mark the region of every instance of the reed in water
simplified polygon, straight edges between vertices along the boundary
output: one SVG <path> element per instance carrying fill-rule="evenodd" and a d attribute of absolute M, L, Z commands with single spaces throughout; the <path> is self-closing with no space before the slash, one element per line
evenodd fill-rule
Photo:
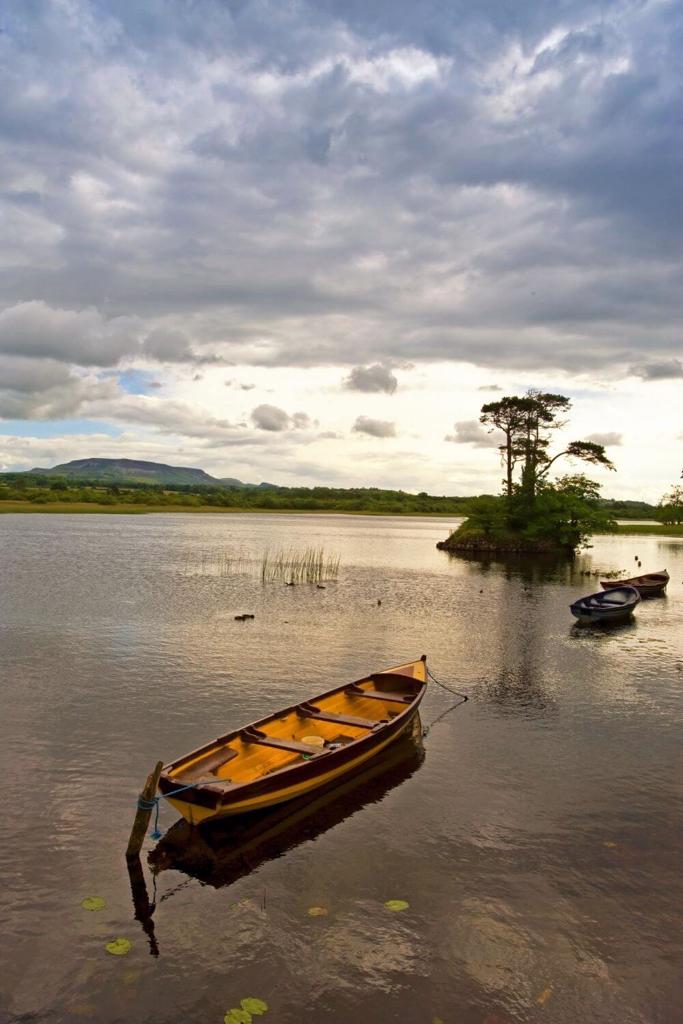
<path fill-rule="evenodd" d="M 271 582 L 281 580 L 288 583 L 315 582 L 315 583 L 337 579 L 340 565 L 340 556 L 327 554 L 323 548 L 308 547 L 302 550 L 292 549 L 281 549 L 274 553 L 266 550 L 263 555 L 261 565 L 261 577 L 264 582 Z"/>
<path fill-rule="evenodd" d="M 237 575 L 248 575 L 254 572 L 255 562 L 240 553 L 236 554 L 223 550 L 201 550 L 188 556 L 184 571 L 185 575 L 190 576 L 194 575 L 226 577 Z"/>

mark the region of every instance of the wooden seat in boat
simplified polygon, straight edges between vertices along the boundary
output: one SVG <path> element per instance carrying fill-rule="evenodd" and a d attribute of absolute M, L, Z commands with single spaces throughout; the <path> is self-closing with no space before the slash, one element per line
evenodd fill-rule
<path fill-rule="evenodd" d="M 293 740 L 284 740 L 270 736 L 256 729 L 245 729 L 239 734 L 243 741 L 251 743 L 257 743 L 262 745 L 297 753 L 313 755 L 319 755 L 327 752 L 324 748 L 319 747 Z"/>
<path fill-rule="evenodd" d="M 217 777 L 218 770 L 238 755 L 236 751 L 228 747 L 223 747 L 212 754 L 203 758 L 183 769 L 177 773 L 176 778 L 185 782 L 198 781 L 203 778 L 213 777 Z"/>
<path fill-rule="evenodd" d="M 354 686 L 346 689 L 344 692 L 350 696 L 355 696 L 397 703 L 410 703 L 413 699 L 413 695 L 409 694 L 403 694 L 364 689 L 364 688 Z"/>
<path fill-rule="evenodd" d="M 305 703 L 300 706 L 299 713 L 307 718 L 336 723 L 366 729 L 373 729 L 382 724 L 381 721 L 330 712 L 323 710 L 311 704 Z"/>

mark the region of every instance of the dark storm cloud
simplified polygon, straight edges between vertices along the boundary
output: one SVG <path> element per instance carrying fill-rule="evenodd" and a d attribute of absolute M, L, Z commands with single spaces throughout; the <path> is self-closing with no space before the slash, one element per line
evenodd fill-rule
<path fill-rule="evenodd" d="M 675 379 L 683 377 L 683 362 L 678 359 L 674 358 L 669 360 L 658 360 L 632 367 L 630 372 L 646 381 L 653 381 L 667 379 Z"/>
<path fill-rule="evenodd" d="M 365 416 L 359 416 L 356 420 L 352 428 L 353 432 L 365 434 L 377 438 L 396 437 L 396 430 L 395 423 L 387 421 L 378 420 Z"/>
<path fill-rule="evenodd" d="M 187 335 L 183 332 L 178 330 L 165 330 L 157 328 L 151 332 L 146 338 L 143 345 L 144 353 L 149 357 L 164 362 L 185 362 L 192 359 L 193 355 Z"/>
<path fill-rule="evenodd" d="M 678 347 L 681 153 L 676 122 L 680 35 L 674 3 L 465 4 L 319 0 L 297 4 L 167 0 L 15 2 L 8 4 L 0 37 L 0 156 L 3 166 L 0 308 L 11 314 L 9 327 L 0 325 L 0 351 L 94 367 L 143 356 L 170 363 L 224 358 L 251 364 L 307 365 L 342 362 L 355 369 L 429 359 L 467 360 L 489 367 L 615 371 L 670 362 Z"/>
<path fill-rule="evenodd" d="M 133 318 L 119 317 L 107 321 L 93 308 L 78 312 L 52 308 L 42 301 L 29 301 L 7 307 L 0 314 L 0 351 L 15 355 L 36 358 L 50 358 L 84 365 L 113 366 L 124 357 L 139 353 L 138 335 L 141 325 Z"/>
<path fill-rule="evenodd" d="M 378 363 L 366 367 L 362 366 L 353 367 L 348 377 L 344 382 L 345 388 L 362 392 L 384 392 L 390 394 L 394 394 L 398 383 L 396 378 L 389 367 Z"/>
<path fill-rule="evenodd" d="M 21 357 L 0 355 L 0 419 L 57 419 L 76 415 L 89 400 L 100 400 L 111 401 L 119 392 L 113 380 L 84 379 L 56 360 L 46 359 L 38 361 Z"/>

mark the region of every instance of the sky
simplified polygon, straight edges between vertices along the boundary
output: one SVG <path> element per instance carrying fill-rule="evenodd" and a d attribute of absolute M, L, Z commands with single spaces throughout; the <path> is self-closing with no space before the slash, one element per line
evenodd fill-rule
<path fill-rule="evenodd" d="M 92 456 L 138 458 L 201 468 L 216 476 L 291 485 L 377 486 L 460 495 L 499 491 L 502 473 L 496 439 L 479 425 L 481 404 L 534 387 L 570 396 L 572 416 L 556 442 L 591 439 L 604 444 L 618 471 L 589 468 L 608 497 L 656 500 L 678 480 L 683 466 L 682 185 L 681 85 L 683 18 L 679 4 L 665 0 L 574 1 L 297 0 L 4 0 L 0 22 L 0 470 L 24 469 Z"/>

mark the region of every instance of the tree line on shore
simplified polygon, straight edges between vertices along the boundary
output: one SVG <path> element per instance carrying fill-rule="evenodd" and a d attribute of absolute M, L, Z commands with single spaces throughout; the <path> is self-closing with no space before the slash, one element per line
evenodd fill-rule
<path fill-rule="evenodd" d="M 196 508 L 201 507 L 230 508 L 234 509 L 361 512 L 381 514 L 450 515 L 465 515 L 471 499 L 462 497 L 432 496 L 424 492 L 414 494 L 399 490 L 386 490 L 377 488 L 287 487 L 230 487 L 179 485 L 154 485 L 139 483 L 114 484 L 96 480 L 74 480 L 46 475 L 12 473 L 0 475 L 0 501 L 26 501 L 37 505 L 91 503 L 106 506 L 125 505 Z"/>
<path fill-rule="evenodd" d="M 62 476 L 16 473 L 0 474 L 0 501 L 27 502 L 37 505 L 58 503 L 77 504 L 160 506 L 197 508 L 202 506 L 260 510 L 277 510 L 371 512 L 389 514 L 435 514 L 468 516 L 473 503 L 494 499 L 490 494 L 477 497 L 436 496 L 375 488 L 287 487 L 260 488 L 177 485 L 154 485 L 134 482 L 123 484 L 108 483 L 98 480 L 75 480 Z M 612 518 L 625 519 L 659 519 L 663 522 L 683 522 L 683 488 L 677 505 L 658 507 L 642 501 L 607 499 L 598 499 L 598 506 Z"/>

